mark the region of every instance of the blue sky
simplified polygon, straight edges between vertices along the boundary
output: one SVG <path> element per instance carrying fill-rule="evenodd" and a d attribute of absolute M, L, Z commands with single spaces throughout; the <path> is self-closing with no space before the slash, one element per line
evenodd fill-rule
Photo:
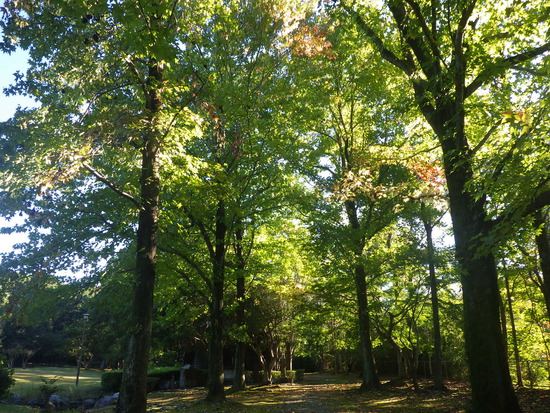
<path fill-rule="evenodd" d="M 6 96 L 3 92 L 4 88 L 10 85 L 14 80 L 13 74 L 18 70 L 22 72 L 26 71 L 26 65 L 28 56 L 26 52 L 19 50 L 11 55 L 5 54 L 0 54 L 0 121 L 4 121 L 10 118 L 13 114 L 18 106 L 27 107 L 33 107 L 36 103 L 31 99 L 24 96 Z M 23 235 L 0 235 L 0 253 L 12 251 L 14 243 L 22 242 L 27 238 Z M 8 227 L 10 223 L 0 217 L 0 227 Z"/>

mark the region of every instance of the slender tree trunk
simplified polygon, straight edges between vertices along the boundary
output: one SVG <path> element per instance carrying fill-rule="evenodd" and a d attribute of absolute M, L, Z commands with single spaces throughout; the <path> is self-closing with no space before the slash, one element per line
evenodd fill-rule
<path fill-rule="evenodd" d="M 360 265 L 356 265 L 354 274 L 356 289 L 359 318 L 359 331 L 361 343 L 362 367 L 363 375 L 362 380 L 361 389 L 365 390 L 372 389 L 379 389 L 380 383 L 375 363 L 371 337 L 370 316 L 368 312 L 368 304 L 366 290 L 366 276 L 364 266 Z"/>
<path fill-rule="evenodd" d="M 210 305 L 210 334 L 208 346 L 209 350 L 208 359 L 209 363 L 208 368 L 208 391 L 206 399 L 209 402 L 220 402 L 225 400 L 224 386 L 223 357 L 223 294 L 225 278 L 225 238 L 227 231 L 227 227 L 225 222 L 226 216 L 225 204 L 223 200 L 220 200 L 216 211 L 214 259 L 213 266 L 212 295 Z"/>
<path fill-rule="evenodd" d="M 288 370 L 293 370 L 293 361 L 294 347 L 292 343 L 293 342 L 287 341 L 285 344 L 285 368 Z"/>
<path fill-rule="evenodd" d="M 245 298 L 245 278 L 244 274 L 245 262 L 243 254 L 242 240 L 243 240 L 243 229 L 239 226 L 236 232 L 236 239 L 235 252 L 238 264 L 237 272 L 236 287 L 237 310 L 236 311 L 236 323 L 239 329 L 243 329 L 246 327 L 245 310 L 244 302 Z M 235 353 L 234 375 L 234 379 L 232 387 L 233 391 L 240 391 L 246 389 L 245 372 L 245 359 L 246 343 L 241 339 L 240 335 L 236 344 Z"/>
<path fill-rule="evenodd" d="M 435 261 L 432 232 L 433 227 L 423 215 L 423 222 L 426 233 L 427 241 L 427 253 L 429 272 L 431 299 L 431 304 L 433 323 L 433 343 L 434 349 L 431 364 L 433 371 L 434 390 L 444 390 L 442 362 L 442 353 L 441 336 L 439 312 L 438 292 L 437 279 L 435 271 Z M 424 204 L 421 205 L 423 211 L 425 208 Z"/>
<path fill-rule="evenodd" d="M 146 97 L 146 106 L 150 119 L 151 129 L 145 136 L 142 149 L 142 163 L 140 181 L 141 207 L 139 214 L 137 234 L 136 269 L 132 317 L 130 324 L 131 334 L 127 356 L 125 362 L 122 383 L 117 408 L 119 413 L 145 413 L 147 405 L 147 372 L 152 330 L 153 297 L 156 275 L 156 260 L 158 225 L 160 184 L 158 158 L 160 132 L 156 130 L 156 116 L 161 109 L 161 101 L 159 86 L 163 79 L 162 66 L 155 64 L 149 68 L 148 87 L 148 93 Z"/>
<path fill-rule="evenodd" d="M 535 225 L 540 228 L 540 232 L 536 237 L 536 241 L 539 258 L 539 263 L 542 273 L 542 281 L 541 288 L 545 301 L 548 317 L 550 320 L 550 232 L 548 228 L 549 223 L 547 211 L 538 210 L 535 214 Z"/>
<path fill-rule="evenodd" d="M 506 291 L 510 324 L 511 328 L 513 349 L 515 362 L 517 380 L 517 384 L 520 388 L 524 386 L 522 377 L 521 366 L 521 362 L 516 330 L 513 310 L 512 303 L 512 299 L 510 287 L 509 282 L 509 277 L 504 270 L 504 276 Z"/>
<path fill-rule="evenodd" d="M 371 324 L 368 309 L 366 274 L 364 266 L 361 262 L 364 243 L 362 236 L 359 232 L 360 228 L 357 212 L 357 206 L 355 202 L 349 200 L 345 202 L 346 211 L 350 224 L 351 235 L 355 245 L 354 258 L 356 261 L 354 265 L 354 280 L 356 289 L 359 323 L 359 330 L 362 360 L 362 369 L 363 373 L 361 389 L 365 390 L 370 389 L 378 389 L 380 385 L 375 363 L 371 337 Z"/>
<path fill-rule="evenodd" d="M 504 302 L 500 296 L 499 305 L 500 312 L 501 318 L 501 330 L 503 335 L 506 348 L 508 348 L 507 329 L 506 311 L 505 307 Z"/>

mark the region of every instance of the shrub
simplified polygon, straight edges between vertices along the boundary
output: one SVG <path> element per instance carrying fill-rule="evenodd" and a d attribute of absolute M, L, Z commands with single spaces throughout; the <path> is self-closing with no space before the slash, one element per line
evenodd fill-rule
<path fill-rule="evenodd" d="M 101 380 L 101 388 L 106 392 L 118 392 L 121 386 L 122 380 L 123 370 L 112 370 L 110 371 L 106 371 L 102 373 Z"/>
<path fill-rule="evenodd" d="M 161 381 L 171 381 L 169 380 L 179 381 L 180 367 L 162 367 L 160 368 L 156 368 L 148 370 L 148 376 L 157 378 Z"/>
<path fill-rule="evenodd" d="M 55 383 L 61 378 L 57 376 L 53 378 L 49 379 L 45 377 L 40 377 L 40 378 L 43 383 L 39 387 L 40 394 L 44 397 L 43 398 L 46 402 L 47 403 L 51 396 L 59 390 L 59 385 L 58 387 Z"/>
<path fill-rule="evenodd" d="M 149 393 L 157 389 L 160 381 L 159 378 L 155 377 L 149 377 L 148 375 L 147 380 L 147 393 Z"/>
<path fill-rule="evenodd" d="M 295 372 L 295 381 L 298 382 L 302 381 L 304 378 L 305 373 L 305 369 L 296 369 Z"/>
<path fill-rule="evenodd" d="M 13 369 L 8 369 L 0 365 L 0 396 L 1 398 L 5 397 L 8 393 L 9 389 L 14 385 L 15 381 L 13 377 Z"/>
<path fill-rule="evenodd" d="M 206 386 L 208 379 L 208 370 L 198 369 L 192 367 L 185 371 L 186 387 L 202 387 Z"/>
<path fill-rule="evenodd" d="M 158 384 L 163 381 L 169 381 L 171 380 L 178 381 L 179 377 L 180 367 L 164 367 L 162 368 L 154 368 L 149 370 L 147 375 L 148 391 L 155 390 Z M 106 392 L 119 392 L 121 385 L 123 372 L 121 369 L 103 372 L 101 379 L 101 388 Z M 203 374 L 200 370 L 191 369 L 186 371 L 186 385 L 189 387 L 202 386 L 206 385 L 206 369 Z"/>
<path fill-rule="evenodd" d="M 285 375 L 283 376 L 281 371 L 272 371 L 272 383 L 295 383 L 303 380 L 305 371 L 304 369 L 299 369 L 297 370 L 287 370 Z"/>

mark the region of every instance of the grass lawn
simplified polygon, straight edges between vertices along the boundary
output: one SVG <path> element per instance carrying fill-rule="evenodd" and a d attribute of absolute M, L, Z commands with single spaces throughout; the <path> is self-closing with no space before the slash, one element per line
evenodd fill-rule
<path fill-rule="evenodd" d="M 90 397 L 97 398 L 101 393 L 101 372 L 81 369 L 79 379 L 79 383 L 78 387 L 75 385 L 77 368 L 30 367 L 26 369 L 16 368 L 14 372 L 15 384 L 10 390 L 21 395 L 27 399 L 38 398 L 40 393 L 39 387 L 44 383 L 41 378 L 51 379 L 58 378 L 54 385 L 58 387 L 57 395 L 77 400 Z M 8 412 L 12 413 L 37 411 L 38 410 L 19 406 L 10 406 L 0 405 L 0 413 Z"/>

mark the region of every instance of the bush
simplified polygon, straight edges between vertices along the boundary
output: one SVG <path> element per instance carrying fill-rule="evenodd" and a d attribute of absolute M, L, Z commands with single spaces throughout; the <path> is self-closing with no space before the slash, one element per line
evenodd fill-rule
<path fill-rule="evenodd" d="M 51 396 L 56 393 L 59 389 L 59 386 L 55 384 L 60 378 L 61 377 L 56 376 L 53 378 L 49 379 L 45 377 L 40 377 L 40 378 L 43 383 L 39 387 L 40 394 L 42 395 L 46 403 L 47 403 Z"/>
<path fill-rule="evenodd" d="M 304 369 L 299 369 L 297 370 L 287 370 L 285 375 L 283 376 L 281 371 L 272 371 L 272 383 L 295 383 L 303 380 L 305 371 Z"/>
<path fill-rule="evenodd" d="M 305 373 L 305 369 L 296 369 L 295 372 L 295 381 L 298 382 L 302 381 L 304 378 Z"/>
<path fill-rule="evenodd" d="M 153 368 L 148 371 L 148 377 L 154 377 L 159 379 L 159 381 L 169 381 L 171 380 L 178 381 L 181 367 L 162 367 L 160 368 Z"/>
<path fill-rule="evenodd" d="M 13 369 L 8 369 L 2 366 L 0 366 L 0 397 L 2 398 L 6 396 L 7 396 L 9 389 L 14 385 L 15 381 L 13 377 Z"/>
<path fill-rule="evenodd" d="M 106 392 L 119 392 L 121 386 L 122 380 L 123 370 L 112 370 L 110 371 L 106 371 L 102 373 L 101 380 L 101 388 Z"/>
<path fill-rule="evenodd" d="M 160 380 L 156 377 L 150 377 L 148 376 L 146 380 L 147 380 L 147 393 L 149 393 L 153 391 L 158 389 L 158 387 Z"/>
<path fill-rule="evenodd" d="M 156 389 L 159 383 L 172 380 L 177 381 L 179 380 L 180 367 L 165 367 L 161 368 L 154 368 L 149 370 L 147 375 L 148 391 L 152 391 Z M 121 385 L 123 372 L 121 369 L 103 372 L 101 379 L 101 388 L 106 392 L 119 392 Z M 189 387 L 204 386 L 206 385 L 207 375 L 206 370 L 202 371 L 200 370 L 190 369 L 186 371 L 186 385 Z"/>

